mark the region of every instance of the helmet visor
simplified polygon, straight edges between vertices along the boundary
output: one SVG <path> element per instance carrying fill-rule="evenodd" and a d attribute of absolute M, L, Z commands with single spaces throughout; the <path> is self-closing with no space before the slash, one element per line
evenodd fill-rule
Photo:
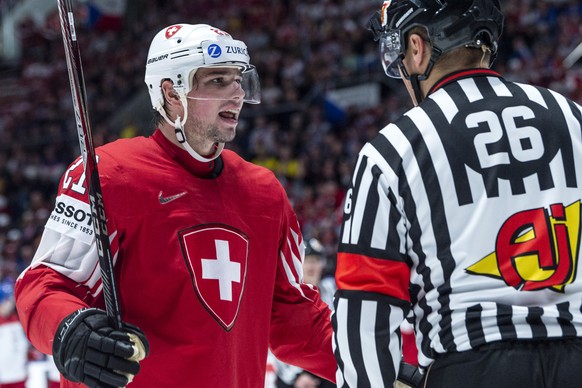
<path fill-rule="evenodd" d="M 259 104 L 261 100 L 260 93 L 260 86 L 259 77 L 255 67 L 249 63 L 250 59 L 246 45 L 241 41 L 235 40 L 221 41 L 217 41 L 208 40 L 201 43 L 204 67 L 233 68 L 240 69 L 240 73 L 234 77 L 226 76 L 224 78 L 214 80 L 215 88 L 210 87 L 205 89 L 204 93 L 209 93 L 216 96 L 208 98 L 204 96 L 198 97 L 205 99 L 228 99 L 232 98 L 232 89 L 227 86 L 235 86 L 234 83 L 239 83 L 245 94 L 243 101 L 252 104 Z M 227 93 L 227 97 L 220 97 L 221 94 Z M 222 88 L 218 86 L 222 83 Z"/>
<path fill-rule="evenodd" d="M 380 35 L 379 41 L 381 61 L 386 75 L 392 78 L 400 79 L 401 75 L 399 69 L 399 65 L 403 56 L 401 49 L 400 30 L 388 30 Z"/>
<path fill-rule="evenodd" d="M 186 98 L 197 100 L 230 100 L 242 97 L 244 102 L 252 104 L 259 104 L 261 101 L 259 77 L 255 67 L 251 65 L 247 65 L 241 69 L 241 66 L 231 65 L 222 65 L 197 69 L 191 75 L 191 81 L 192 89 L 190 94 Z"/>
<path fill-rule="evenodd" d="M 259 77 L 258 73 L 255 67 L 250 64 L 248 69 L 243 70 L 241 84 L 242 89 L 245 93 L 244 102 L 251 104 L 260 104 L 261 100 L 261 93 Z"/>

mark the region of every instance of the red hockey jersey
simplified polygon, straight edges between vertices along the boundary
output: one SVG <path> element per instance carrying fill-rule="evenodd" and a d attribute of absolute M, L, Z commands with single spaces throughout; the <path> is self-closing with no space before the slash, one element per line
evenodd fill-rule
<path fill-rule="evenodd" d="M 150 342 L 150 355 L 141 362 L 141 369 L 131 387 L 263 387 L 268 346 L 279 359 L 302 367 L 330 380 L 334 379 L 336 365 L 331 344 L 330 311 L 315 289 L 302 282 L 303 243 L 296 216 L 281 185 L 270 171 L 246 162 L 231 151 L 224 150 L 220 158 L 210 163 L 197 162 L 183 150 L 170 143 L 159 130 L 151 137 L 119 140 L 96 149 L 123 319 L 141 328 Z M 103 307 L 100 274 L 82 161 L 78 159 L 63 175 L 55 205 L 33 263 L 21 276 L 16 287 L 17 305 L 22 322 L 32 343 L 43 352 L 50 353 L 56 328 L 65 316 L 84 306 Z M 65 381 L 65 387 L 76 385 Z"/>

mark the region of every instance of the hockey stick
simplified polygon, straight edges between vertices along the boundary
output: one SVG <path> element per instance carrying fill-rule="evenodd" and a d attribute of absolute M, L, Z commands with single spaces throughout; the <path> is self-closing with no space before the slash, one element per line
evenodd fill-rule
<path fill-rule="evenodd" d="M 582 56 L 582 42 L 563 60 L 563 64 L 566 69 L 567 69 L 571 68 Z"/>
<path fill-rule="evenodd" d="M 72 0 L 57 0 L 62 34 L 76 122 L 77 130 L 84 167 L 84 171 L 88 182 L 91 213 L 95 235 L 101 273 L 101 277 L 107 314 L 115 328 L 120 329 L 122 326 L 122 322 L 117 292 L 116 282 L 114 276 L 112 255 L 106 221 L 106 217 L 91 130 L 88 116 L 86 91 L 79 47 L 75 30 Z"/>

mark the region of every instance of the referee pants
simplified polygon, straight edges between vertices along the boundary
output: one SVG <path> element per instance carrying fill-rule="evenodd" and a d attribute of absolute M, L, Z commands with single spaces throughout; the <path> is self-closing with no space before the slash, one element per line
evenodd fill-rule
<path fill-rule="evenodd" d="M 437 358 L 425 373 L 425 380 L 421 387 L 431 388 L 559 388 L 582 387 L 582 338 L 574 339 L 561 339 L 537 341 L 506 341 L 483 345 L 473 350 L 454 353 L 449 353 Z"/>

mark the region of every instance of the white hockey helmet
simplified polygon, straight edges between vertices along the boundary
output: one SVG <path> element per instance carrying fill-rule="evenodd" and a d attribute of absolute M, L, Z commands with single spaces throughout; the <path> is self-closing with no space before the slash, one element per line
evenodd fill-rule
<path fill-rule="evenodd" d="M 163 111 L 164 99 L 161 88 L 163 80 L 169 79 L 173 82 L 175 91 L 185 96 L 192 90 L 192 80 L 196 70 L 202 67 L 239 67 L 242 72 L 242 79 L 241 86 L 245 93 L 244 102 L 256 104 L 260 103 L 260 86 L 258 74 L 254 66 L 250 64 L 250 58 L 247 47 L 244 42 L 233 39 L 231 35 L 217 28 L 204 24 L 176 24 L 163 29 L 156 34 L 151 43 L 146 62 L 145 80 L 150 96 L 153 108 L 158 111 Z"/>

